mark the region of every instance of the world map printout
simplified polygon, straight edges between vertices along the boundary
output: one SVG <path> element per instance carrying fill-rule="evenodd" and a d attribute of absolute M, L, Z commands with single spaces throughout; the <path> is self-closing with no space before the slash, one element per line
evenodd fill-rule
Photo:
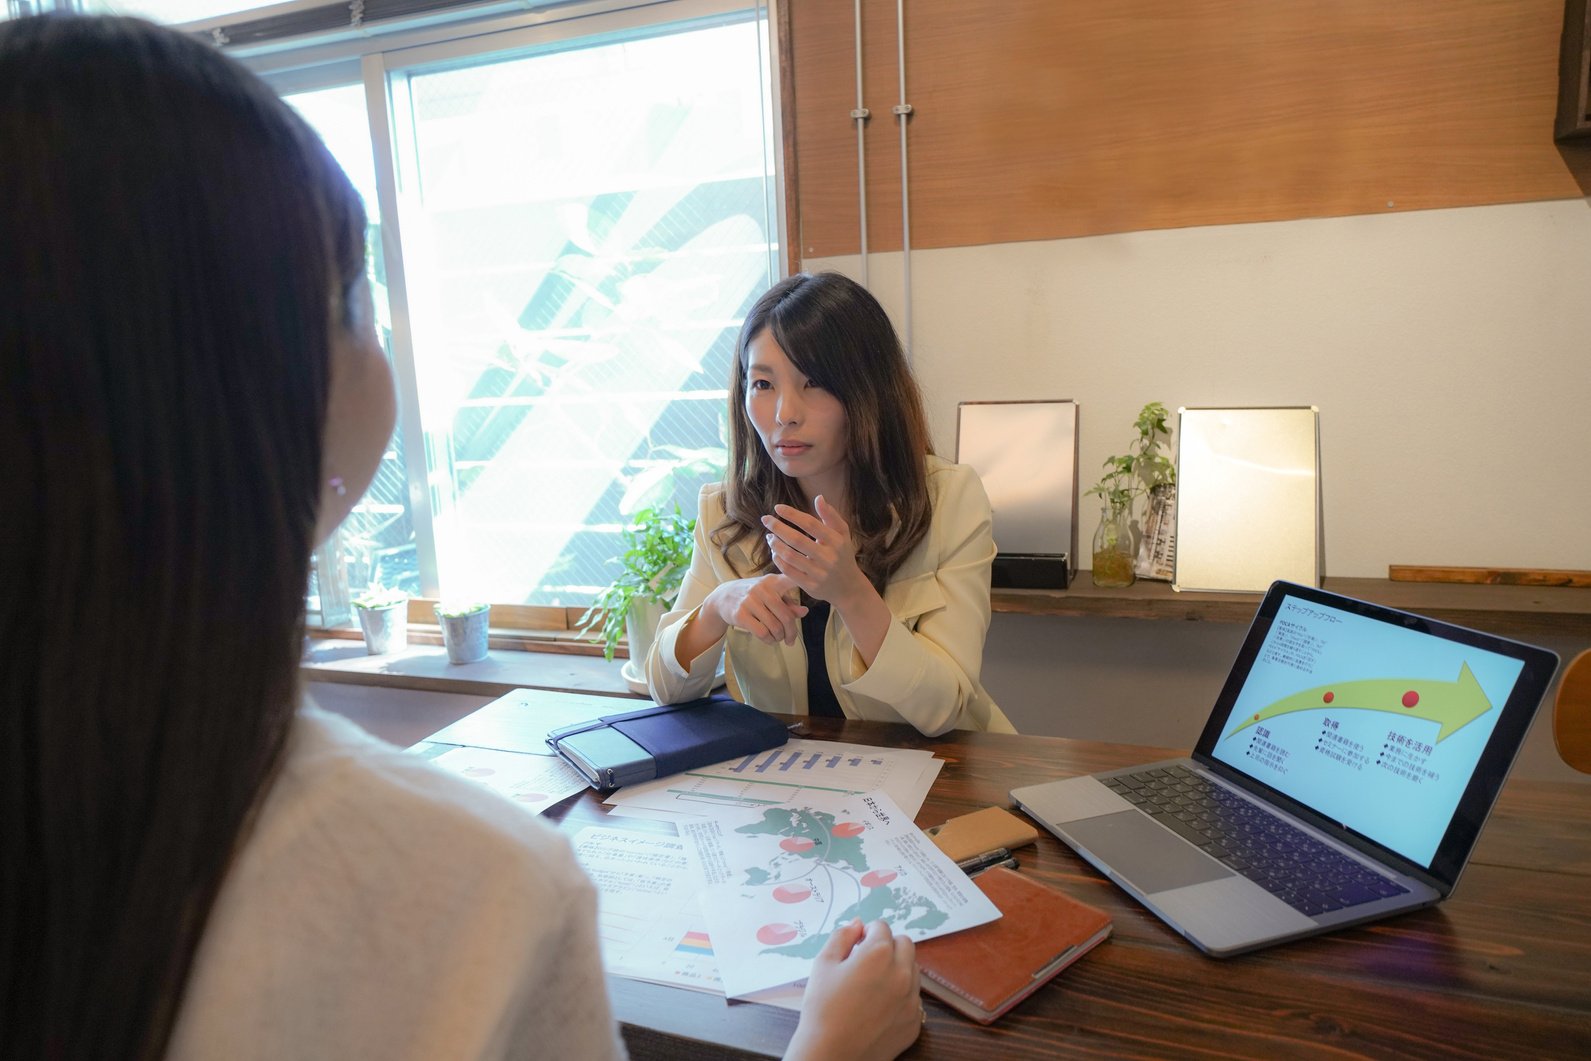
<path fill-rule="evenodd" d="M 734 998 L 802 979 L 834 930 L 853 919 L 886 921 L 893 931 L 919 941 L 995 920 L 1001 913 L 963 872 L 939 850 L 883 792 L 810 794 L 800 806 L 780 806 L 744 813 L 742 825 L 726 820 L 690 832 L 709 877 L 726 881 L 703 889 L 700 904 L 727 997 Z"/>

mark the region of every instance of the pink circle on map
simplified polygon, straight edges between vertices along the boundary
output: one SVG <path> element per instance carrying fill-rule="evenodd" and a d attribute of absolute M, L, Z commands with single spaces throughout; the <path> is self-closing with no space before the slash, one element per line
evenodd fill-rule
<path fill-rule="evenodd" d="M 1405 708 L 1414 708 L 1418 703 L 1420 698 L 1418 692 L 1411 690 L 1405 693 L 1402 698 L 1402 703 Z"/>
<path fill-rule="evenodd" d="M 773 891 L 773 896 L 778 902 L 790 904 L 802 902 L 811 896 L 811 888 L 804 884 L 782 884 L 775 887 Z"/>
<path fill-rule="evenodd" d="M 833 828 L 832 833 L 836 836 L 844 838 L 849 838 L 857 836 L 865 831 L 865 826 L 858 822 L 843 822 L 838 824 Z"/>
<path fill-rule="evenodd" d="M 787 852 L 796 853 L 802 853 L 810 850 L 816 845 L 812 839 L 805 837 L 787 837 L 780 841 L 780 847 Z"/>
<path fill-rule="evenodd" d="M 770 923 L 759 928 L 756 933 L 757 940 L 765 945 L 774 946 L 787 943 L 795 938 L 797 931 L 793 926 L 782 923 Z"/>
<path fill-rule="evenodd" d="M 873 870 L 863 875 L 861 882 L 864 887 L 871 888 L 881 887 L 888 884 L 896 878 L 897 874 L 892 871 Z"/>
<path fill-rule="evenodd" d="M 1333 702 L 1335 698 L 1333 691 L 1326 691 L 1323 696 L 1323 702 L 1328 704 Z"/>

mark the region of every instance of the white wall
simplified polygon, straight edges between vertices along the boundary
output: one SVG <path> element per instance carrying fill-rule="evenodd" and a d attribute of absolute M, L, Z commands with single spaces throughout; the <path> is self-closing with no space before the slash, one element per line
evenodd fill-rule
<path fill-rule="evenodd" d="M 1320 408 L 1326 572 L 1338 576 L 1385 577 L 1389 563 L 1591 568 L 1591 202 L 1569 201 L 1136 233 L 1102 237 L 913 252 L 913 345 L 938 449 L 953 454 L 957 401 L 1066 397 L 1080 402 L 1080 490 L 1092 484 L 1106 455 L 1127 450 L 1137 409 L 1154 399 L 1169 406 L 1314 404 Z M 986 651 L 983 680 L 1023 732 L 1191 747 L 1245 630 L 1242 625 L 996 615 Z M 1516 768 L 1521 776 L 1590 780 L 1560 764 L 1551 745 L 1549 697 Z M 899 325 L 903 318 L 899 253 L 870 256 L 871 286 Z M 858 258 L 808 260 L 803 267 L 859 274 Z M 1079 537 L 1085 555 L 1098 512 L 1085 503 Z M 1545 638 L 1567 660 L 1583 643 Z"/>
<path fill-rule="evenodd" d="M 1127 451 L 1137 410 L 1151 399 L 1177 406 L 1316 405 L 1320 409 L 1326 574 L 1385 578 L 1390 563 L 1591 568 L 1591 202 L 1565 201 L 1135 233 L 1110 236 L 913 252 L 912 342 L 938 449 L 953 454 L 957 401 L 1066 397 L 1080 402 L 1080 490 L 1091 486 L 1106 455 Z M 901 325 L 901 257 L 896 253 L 870 256 L 871 287 Z M 859 274 L 858 257 L 807 260 L 803 267 Z M 1085 503 L 1079 537 L 1085 552 L 1098 512 Z"/>

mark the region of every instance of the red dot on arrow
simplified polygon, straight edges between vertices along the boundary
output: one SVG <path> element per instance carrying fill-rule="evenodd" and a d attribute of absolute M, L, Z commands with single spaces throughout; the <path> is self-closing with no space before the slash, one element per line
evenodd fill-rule
<path fill-rule="evenodd" d="M 1334 699 L 1334 692 L 1328 691 L 1323 694 L 1323 702 L 1330 704 Z"/>
<path fill-rule="evenodd" d="M 1405 708 L 1413 708 L 1419 703 L 1419 696 L 1416 691 L 1410 690 L 1405 693 L 1402 698 L 1402 703 Z"/>

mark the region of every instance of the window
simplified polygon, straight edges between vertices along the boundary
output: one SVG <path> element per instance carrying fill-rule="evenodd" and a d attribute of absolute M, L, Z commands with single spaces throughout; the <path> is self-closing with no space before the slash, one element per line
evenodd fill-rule
<path fill-rule="evenodd" d="M 698 487 L 722 474 L 725 385 L 739 321 L 774 277 L 777 258 L 760 19 L 741 17 L 436 63 L 423 62 L 392 73 L 395 158 L 415 375 L 440 587 L 467 598 L 543 604 L 583 604 L 614 576 L 608 563 L 629 513 L 649 503 L 693 509 Z"/>
<path fill-rule="evenodd" d="M 311 618 L 323 623 L 340 621 L 347 613 L 349 595 L 382 586 L 419 593 L 414 529 L 407 502 L 408 495 L 401 429 L 396 432 L 369 488 L 327 547 L 317 551 L 310 590 Z M 379 203 L 363 86 L 356 84 L 289 94 L 286 98 L 316 129 L 365 201 L 369 230 L 367 255 L 378 330 L 384 350 L 392 358 L 392 326 L 383 255 Z"/>
<path fill-rule="evenodd" d="M 378 585 L 424 596 L 581 608 L 613 578 L 621 531 L 642 506 L 694 510 L 698 487 L 723 475 L 728 368 L 743 314 L 781 272 L 768 13 L 756 0 L 586 0 L 577 3 L 481 6 L 477 15 L 441 0 L 430 17 L 412 18 L 412 5 L 365 4 L 361 30 L 327 32 L 328 8 L 299 2 L 268 9 L 317 27 L 313 35 L 263 40 L 264 9 L 224 18 L 225 0 L 127 0 L 152 17 L 181 20 L 259 70 L 317 128 L 365 198 L 371 222 L 371 273 L 384 340 L 398 380 L 401 423 L 370 491 L 317 559 L 310 594 L 312 621 L 345 622 L 347 599 Z M 372 14 L 388 8 L 411 19 L 372 26 Z"/>
<path fill-rule="evenodd" d="M 134 16 L 173 25 L 193 22 L 236 13 L 262 6 L 253 0 L 88 0 L 82 7 L 101 13 Z"/>

